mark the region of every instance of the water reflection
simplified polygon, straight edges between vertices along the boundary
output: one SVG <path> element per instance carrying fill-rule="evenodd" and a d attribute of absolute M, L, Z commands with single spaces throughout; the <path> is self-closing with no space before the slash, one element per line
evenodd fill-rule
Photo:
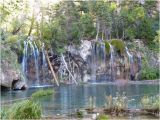
<path fill-rule="evenodd" d="M 54 87 L 55 94 L 44 98 L 39 100 L 41 102 L 44 109 L 44 114 L 49 115 L 53 114 L 54 113 L 56 114 L 73 113 L 71 112 L 77 109 L 84 108 L 88 107 L 89 103 L 89 97 L 91 96 L 96 98 L 96 107 L 103 107 L 105 103 L 105 97 L 110 95 L 115 96 L 117 91 L 121 95 L 124 91 L 129 98 L 130 99 L 136 99 L 130 103 L 129 106 L 131 108 L 135 108 L 139 107 L 139 104 L 140 96 L 143 96 L 144 94 L 149 95 L 154 95 L 159 93 L 159 85 L 135 84 L 126 84 L 123 86 L 119 86 L 115 84 L 87 84 L 83 85 L 62 85 L 59 87 Z M 22 98 L 29 97 L 31 94 L 39 89 L 47 89 L 45 88 L 37 88 L 35 89 L 30 89 L 23 91 L 10 91 L 2 92 L 1 95 L 1 102 L 5 102 L 9 100 Z"/>

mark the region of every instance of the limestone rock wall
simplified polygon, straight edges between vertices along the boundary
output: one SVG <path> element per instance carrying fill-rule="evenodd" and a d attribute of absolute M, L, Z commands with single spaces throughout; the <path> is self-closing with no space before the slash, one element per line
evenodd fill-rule
<path fill-rule="evenodd" d="M 1 82 L 0 85 L 7 88 L 20 89 L 25 86 L 26 88 L 25 82 L 21 79 L 20 66 L 17 61 L 17 55 L 12 51 L 11 50 L 9 46 L 7 45 L 3 45 L 3 43 L 0 47 L 1 53 L 1 59 L 0 57 L 1 62 L 0 73 L 1 77 L 0 78 Z M 20 84 L 20 83 L 22 84 L 17 87 L 19 88 L 15 87 L 18 86 L 15 84 Z"/>

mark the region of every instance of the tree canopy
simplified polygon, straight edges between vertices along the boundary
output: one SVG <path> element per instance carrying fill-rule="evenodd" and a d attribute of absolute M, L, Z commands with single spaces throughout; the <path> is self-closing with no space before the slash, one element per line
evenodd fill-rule
<path fill-rule="evenodd" d="M 54 0 L 14 0 L 5 0 L 1 2 L 0 7 L 1 14 L 0 15 L 0 27 L 1 41 L 4 41 L 6 43 L 12 43 L 16 42 L 20 40 L 25 40 L 29 36 L 33 36 L 38 42 L 38 40 L 45 43 L 47 48 L 51 47 L 58 51 L 63 50 L 64 46 L 70 44 L 74 44 L 78 45 L 82 39 L 86 39 L 90 40 L 96 38 L 96 35 L 100 39 L 104 40 L 115 39 L 132 40 L 137 39 L 141 39 L 145 41 L 148 45 L 155 42 L 154 38 L 157 39 L 157 35 L 159 28 L 158 24 L 159 20 L 158 11 L 157 7 L 158 1 L 148 0 L 143 3 L 138 1 L 128 0 L 122 0 L 121 2 L 105 0 L 95 1 L 90 0 L 86 1 L 81 0 L 77 1 L 60 1 L 55 3 Z"/>

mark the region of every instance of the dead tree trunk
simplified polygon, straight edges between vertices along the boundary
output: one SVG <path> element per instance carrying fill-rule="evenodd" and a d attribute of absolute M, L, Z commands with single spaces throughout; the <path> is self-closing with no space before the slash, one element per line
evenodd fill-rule
<path fill-rule="evenodd" d="M 55 73 L 52 66 L 50 61 L 49 58 L 48 53 L 46 51 L 45 53 L 49 67 L 50 67 L 53 77 L 57 85 L 58 86 L 59 86 L 59 82 L 58 81 Z"/>

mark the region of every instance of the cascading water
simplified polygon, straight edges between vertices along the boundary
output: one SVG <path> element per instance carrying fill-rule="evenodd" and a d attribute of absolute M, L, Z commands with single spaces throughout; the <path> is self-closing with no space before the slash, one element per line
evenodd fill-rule
<path fill-rule="evenodd" d="M 47 66 L 46 58 L 45 55 L 45 51 L 44 46 L 45 48 L 44 43 L 42 43 L 42 66 L 45 67 Z"/>
<path fill-rule="evenodd" d="M 132 53 L 131 55 L 127 47 L 125 47 L 126 52 L 129 58 L 129 61 L 132 62 L 133 62 L 133 60 Z"/>
<path fill-rule="evenodd" d="M 59 76 L 64 80 L 68 80 L 70 84 L 71 83 L 76 83 L 76 85 L 81 78 L 82 78 L 83 74 L 83 73 L 79 71 L 84 71 L 84 69 L 85 69 L 87 74 L 90 78 L 87 79 L 91 81 L 92 82 L 96 82 L 113 81 L 118 78 L 117 71 L 119 70 L 119 75 L 121 72 L 123 77 L 123 67 L 121 71 L 120 70 L 120 69 L 117 69 L 117 65 L 119 67 L 121 65 L 117 59 L 118 57 L 115 51 L 114 52 L 114 48 L 109 42 L 105 41 L 98 41 L 96 42 L 92 42 L 92 48 L 90 45 L 89 53 L 87 57 L 84 58 L 87 58 L 82 60 L 87 60 L 86 63 L 86 68 L 84 68 L 80 69 L 81 65 L 78 62 L 78 58 L 76 61 L 76 56 L 78 53 L 74 56 L 74 54 L 69 54 L 65 57 L 62 53 L 58 58 L 59 58 L 59 64 L 60 66 L 57 65 L 57 63 L 53 62 L 55 60 L 50 59 L 51 61 L 56 67 L 54 67 L 58 70 Z M 25 41 L 24 42 L 24 46 L 23 55 L 24 53 L 22 64 L 23 72 L 25 77 L 30 80 L 30 78 L 29 74 L 31 73 L 36 76 L 32 77 L 32 85 L 38 86 L 39 85 L 45 85 L 41 83 L 47 83 L 46 79 L 41 80 L 42 76 L 45 78 L 48 73 L 46 74 L 48 70 L 48 68 L 45 56 L 45 51 L 44 44 L 43 42 L 41 48 L 40 52 L 34 40 L 29 39 Z M 126 52 L 129 58 L 130 67 L 131 68 L 127 70 L 131 72 L 125 74 L 129 75 L 133 75 L 134 74 L 134 70 L 133 57 L 130 53 L 127 47 L 125 47 Z M 107 49 L 111 50 L 110 51 L 110 56 L 107 51 Z M 128 61 L 128 57 L 125 57 L 127 61 Z M 46 68 L 44 71 L 40 71 Z M 48 53 L 51 54 L 52 56 L 52 53 Z M 138 58 L 141 59 L 141 58 L 142 57 Z"/>
<path fill-rule="evenodd" d="M 110 49 L 110 74 L 112 78 L 113 81 L 115 79 L 114 72 L 114 50 L 113 46 L 109 43 Z"/>
<path fill-rule="evenodd" d="M 32 52 L 34 59 L 35 68 L 36 72 L 36 78 L 37 82 L 36 80 L 36 85 L 39 86 L 40 85 L 39 76 L 39 69 L 38 60 L 39 52 L 37 47 L 35 43 L 34 42 L 34 46 L 30 40 L 29 42 L 30 46 L 32 50 Z"/>
<path fill-rule="evenodd" d="M 96 54 L 97 56 L 97 51 L 96 44 L 92 44 L 91 57 L 91 65 L 90 63 L 91 71 L 91 79 L 94 83 L 96 80 L 96 76 L 97 72 L 96 74 L 97 68 L 97 59 L 95 58 L 97 58 Z"/>
<path fill-rule="evenodd" d="M 27 65 L 27 54 L 28 46 L 28 42 L 24 41 L 24 45 L 23 54 L 22 66 L 22 70 L 24 75 L 25 76 Z"/>
<path fill-rule="evenodd" d="M 98 41 L 100 42 L 92 43 L 91 56 L 90 62 L 91 76 L 91 82 L 96 82 L 98 80 L 103 81 L 107 79 L 108 79 L 108 77 L 106 71 L 107 70 L 106 67 L 106 50 L 105 43 L 102 41 Z"/>
<path fill-rule="evenodd" d="M 133 78 L 132 77 L 134 76 L 134 72 L 133 65 L 134 61 L 133 60 L 133 56 L 129 51 L 127 47 L 125 47 L 126 52 L 129 58 L 130 71 L 131 81 Z"/>
<path fill-rule="evenodd" d="M 103 72 L 105 72 L 106 64 L 106 50 L 104 42 L 103 44 L 102 42 L 100 48 L 101 46 L 101 67 Z"/>
<path fill-rule="evenodd" d="M 39 51 L 37 46 L 33 40 L 31 39 L 26 39 L 28 40 L 24 41 L 24 46 L 23 55 L 22 68 L 25 79 L 29 79 L 27 77 L 29 73 L 28 72 L 28 67 L 29 63 L 28 65 L 28 60 L 32 58 L 34 59 L 34 64 L 36 77 L 34 78 L 36 79 L 34 85 L 38 86 L 40 85 L 39 74 L 39 62 L 38 64 L 39 56 Z M 27 82 L 28 84 L 28 81 Z"/>

